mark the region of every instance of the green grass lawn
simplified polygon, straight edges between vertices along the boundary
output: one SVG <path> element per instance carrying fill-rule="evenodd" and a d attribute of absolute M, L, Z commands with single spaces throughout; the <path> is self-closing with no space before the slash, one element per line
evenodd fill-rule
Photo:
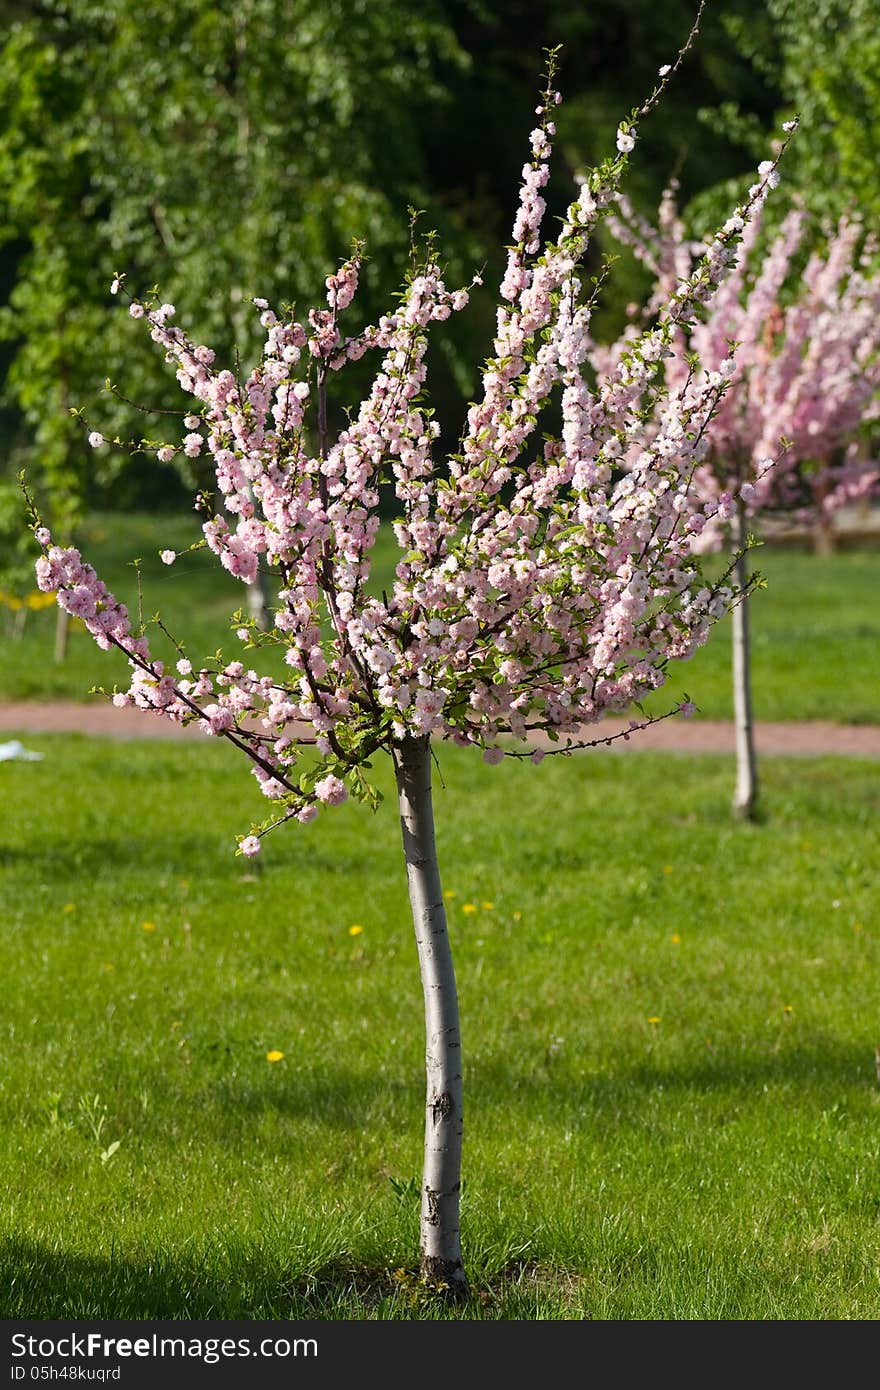
<path fill-rule="evenodd" d="M 155 745 L 28 734 L 43 762 L 0 764 L 4 813 L 0 844 L 5 971 L 0 1082 L 0 1317 L 18 1318 L 876 1319 L 880 1314 L 880 1090 L 877 1078 L 880 782 L 876 762 L 764 760 L 765 824 L 733 824 L 727 759 L 607 752 L 489 770 L 474 755 L 442 747 L 435 794 L 439 841 L 461 997 L 465 1080 L 463 1243 L 475 1297 L 462 1311 L 435 1307 L 416 1282 L 423 1101 L 422 1006 L 394 803 L 389 798 L 375 815 L 351 805 L 268 840 L 259 870 L 233 855 L 235 837 L 260 809 L 258 792 L 231 749 L 215 742 Z"/>
<path fill-rule="evenodd" d="M 880 548 L 845 551 L 828 558 L 790 549 L 762 547 L 753 552 L 754 567 L 765 576 L 768 586 L 752 597 L 754 711 L 758 719 L 830 719 L 853 723 L 880 722 Z M 195 516 L 167 520 L 148 516 L 106 514 L 92 518 L 81 546 L 111 588 L 137 612 L 137 582 L 131 559 L 142 558 L 144 613 L 149 617 L 158 612 L 195 662 L 229 642 L 229 614 L 244 604 L 245 588 L 227 575 L 207 551 L 185 556 L 169 569 L 158 560 L 159 548 L 183 548 L 199 535 Z M 67 660 L 60 666 L 52 660 L 55 616 L 53 609 L 31 615 L 22 640 L 2 639 L 0 699 L 86 698 L 90 687 L 127 681 L 127 665 L 118 653 L 102 653 L 82 630 L 72 632 Z M 730 687 L 730 618 L 723 619 L 713 631 L 707 645 L 690 662 L 673 664 L 666 687 L 653 697 L 647 706 L 658 713 L 687 693 L 705 717 L 730 718 L 732 710 Z M 393 537 L 385 533 L 377 546 L 374 584 L 377 591 L 388 584 L 397 555 Z M 154 645 L 158 654 L 171 656 L 172 650 L 158 633 Z"/>

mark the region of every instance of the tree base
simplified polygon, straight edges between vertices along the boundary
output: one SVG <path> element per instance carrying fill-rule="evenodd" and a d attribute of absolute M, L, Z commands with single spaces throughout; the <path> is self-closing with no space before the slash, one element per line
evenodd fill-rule
<path fill-rule="evenodd" d="M 449 1261 L 433 1256 L 422 1256 L 420 1270 L 421 1280 L 432 1292 L 451 1302 L 460 1302 L 467 1299 L 470 1291 L 465 1271 L 460 1261 Z"/>
<path fill-rule="evenodd" d="M 741 802 L 735 800 L 732 804 L 732 811 L 734 820 L 755 823 L 759 818 L 756 798 L 750 798 Z"/>

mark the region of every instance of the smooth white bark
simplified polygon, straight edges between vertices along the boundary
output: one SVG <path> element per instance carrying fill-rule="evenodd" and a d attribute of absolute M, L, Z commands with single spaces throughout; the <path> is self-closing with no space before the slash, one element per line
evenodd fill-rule
<path fill-rule="evenodd" d="M 266 578 L 261 571 L 253 584 L 247 586 L 247 606 L 249 615 L 261 632 L 266 630 L 270 627 L 268 586 Z"/>
<path fill-rule="evenodd" d="M 757 809 L 758 784 L 752 703 L 749 613 L 749 597 L 743 597 L 735 606 L 732 613 L 733 692 L 736 748 L 736 784 L 733 802 L 734 815 L 743 819 L 754 819 Z M 740 502 L 735 520 L 733 541 L 739 553 L 747 540 L 745 508 Z M 744 589 L 747 581 L 746 555 L 738 553 L 735 565 L 736 586 Z"/>
<path fill-rule="evenodd" d="M 424 999 L 426 1036 L 426 1114 L 420 1226 L 421 1274 L 431 1285 L 445 1285 L 454 1297 L 467 1293 L 467 1282 L 461 1256 L 459 1212 L 462 1134 L 462 1074 L 458 1000 L 436 849 L 431 790 L 431 758 L 429 738 L 407 738 L 396 750 L 395 759 L 401 825 L 412 916 L 417 944 Z"/>

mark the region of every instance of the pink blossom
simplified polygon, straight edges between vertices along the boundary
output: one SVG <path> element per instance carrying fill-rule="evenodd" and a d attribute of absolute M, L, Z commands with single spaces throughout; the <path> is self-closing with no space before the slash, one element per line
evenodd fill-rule
<path fill-rule="evenodd" d="M 239 846 L 240 852 L 245 856 L 250 858 L 258 855 L 261 851 L 261 843 L 258 837 L 254 835 L 250 835 L 241 839 Z"/>
<path fill-rule="evenodd" d="M 98 645 L 122 649 L 132 669 L 127 701 L 177 723 L 195 721 L 209 736 L 227 735 L 249 758 L 274 814 L 259 831 L 343 803 L 358 765 L 413 738 L 450 739 L 496 763 L 507 753 L 535 759 L 590 742 L 595 724 L 661 687 L 675 661 L 689 658 L 738 596 L 735 584 L 704 581 L 692 548 L 706 544 L 743 497 L 744 478 L 713 480 L 709 433 L 743 378 L 719 322 L 701 370 L 690 370 L 683 352 L 718 305 L 730 312 L 736 296 L 726 292 L 775 176 L 773 163 L 701 252 L 634 237 L 663 280 L 643 329 L 636 325 L 597 365 L 590 327 L 594 296 L 589 277 L 594 229 L 618 197 L 626 159 L 612 157 L 583 179 L 554 232 L 544 226 L 558 93 L 548 92 L 529 141 L 489 350 L 453 456 L 445 457 L 428 400 L 428 347 L 432 328 L 468 306 L 468 290 L 449 287 L 430 247 L 387 314 L 347 338 L 340 325 L 359 285 L 359 254 L 325 277 L 326 299 L 299 318 L 254 299 L 266 335 L 261 354 L 247 376 L 214 364 L 214 352 L 177 326 L 172 304 L 137 312 L 187 398 L 181 443 L 148 446 L 169 463 L 178 449 L 211 465 L 214 481 L 196 501 L 205 543 L 231 575 L 249 586 L 266 576 L 272 586 L 270 629 L 238 620 L 233 630 L 254 667 L 220 655 L 196 674 L 184 657 L 168 672 L 78 551 L 47 545 L 35 568 L 39 587 L 82 618 Z M 336 413 L 332 374 L 372 354 L 375 360 L 362 400 L 334 436 L 325 425 Z M 378 585 L 371 564 L 386 492 L 393 496 L 398 557 L 392 576 Z M 634 147 L 639 117 L 608 131 L 622 155 Z M 293 772 L 300 743 L 309 749 L 310 775 Z M 765 304 L 773 287 L 768 275 L 758 296 Z M 273 675 L 260 668 L 269 647 Z M 762 439 L 761 459 L 777 452 Z M 676 216 L 667 202 L 666 229 Z"/>
<path fill-rule="evenodd" d="M 203 707 L 202 712 L 204 717 L 202 728 L 206 734 L 218 735 L 232 728 L 234 724 L 234 716 L 232 710 L 226 705 L 210 704 Z"/>
<path fill-rule="evenodd" d="M 329 774 L 315 784 L 315 794 L 322 803 L 332 806 L 339 805 L 347 799 L 348 793 L 346 786 L 338 777 Z"/>
<path fill-rule="evenodd" d="M 160 558 L 165 565 L 172 565 L 177 558 L 176 551 L 169 549 L 165 549 L 160 552 Z"/>
<path fill-rule="evenodd" d="M 102 447 L 106 442 L 104 437 L 99 431 L 91 431 L 88 436 L 88 442 L 91 447 L 96 449 Z"/>

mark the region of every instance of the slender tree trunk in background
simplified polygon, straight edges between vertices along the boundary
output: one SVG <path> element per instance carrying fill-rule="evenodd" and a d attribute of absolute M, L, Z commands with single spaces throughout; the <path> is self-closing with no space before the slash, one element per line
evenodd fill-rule
<path fill-rule="evenodd" d="M 266 631 L 270 625 L 269 618 L 269 598 L 268 581 L 266 576 L 261 570 L 254 583 L 247 586 L 247 604 L 249 616 L 261 631 Z"/>
<path fill-rule="evenodd" d="M 425 1009 L 426 1041 L 426 1121 L 421 1199 L 420 1244 L 422 1277 L 433 1286 L 445 1285 L 451 1297 L 463 1298 L 469 1290 L 461 1256 L 459 1219 L 462 1131 L 462 1083 L 458 999 L 436 851 L 431 789 L 431 758 L 429 737 L 405 739 L 396 752 L 395 761 L 401 823 L 411 908 L 417 943 Z"/>
<path fill-rule="evenodd" d="M 733 810 L 737 818 L 752 820 L 756 817 L 758 789 L 752 706 L 749 617 L 749 598 L 745 597 L 738 602 L 732 611 L 733 671 L 733 686 L 737 771 Z M 732 539 L 738 552 L 745 545 L 747 537 L 745 508 L 739 501 Z M 745 554 L 739 554 L 735 564 L 735 578 L 738 587 L 744 588 L 748 578 Z"/>
<path fill-rule="evenodd" d="M 56 621 L 54 651 L 54 660 L 57 664 L 61 664 L 65 661 L 68 641 L 70 620 L 67 612 L 59 607 L 56 616 Z"/>
<path fill-rule="evenodd" d="M 248 219 L 252 209 L 252 183 L 250 166 L 251 124 L 249 110 L 247 77 L 249 37 L 248 27 L 252 19 L 254 7 L 250 0 L 239 0 L 235 8 L 235 58 L 233 80 L 233 91 L 237 112 L 236 177 L 235 202 L 239 212 L 239 241 L 244 248 L 250 244 L 248 234 Z M 269 618 L 270 595 L 268 578 L 261 570 L 254 584 L 247 586 L 247 606 L 249 616 L 260 631 L 267 631 L 271 624 Z M 239 343 L 246 340 L 246 328 L 243 297 L 239 294 L 233 317 Z M 257 284 L 260 276 L 256 273 L 249 274 L 247 270 L 243 276 L 244 283 Z M 250 502 L 255 502 L 252 489 L 249 484 L 245 490 Z"/>
<path fill-rule="evenodd" d="M 828 556 L 834 554 L 837 548 L 836 536 L 832 519 L 824 515 L 820 515 L 815 522 L 813 528 L 813 546 L 815 555 Z"/>

